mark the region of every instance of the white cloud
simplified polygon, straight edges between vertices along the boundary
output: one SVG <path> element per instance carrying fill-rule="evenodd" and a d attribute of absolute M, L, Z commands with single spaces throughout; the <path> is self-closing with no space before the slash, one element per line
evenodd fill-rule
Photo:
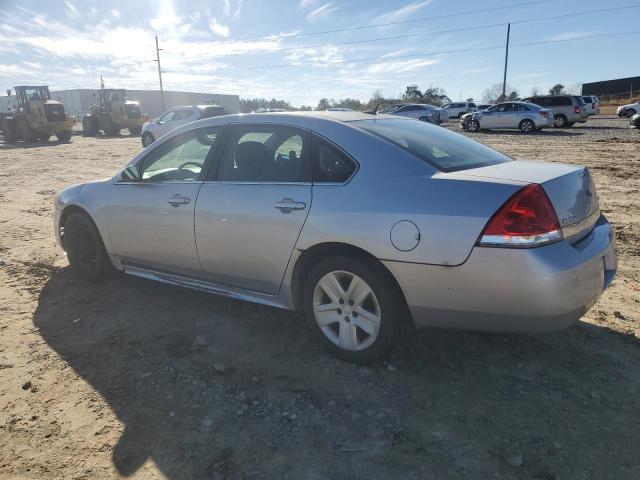
<path fill-rule="evenodd" d="M 176 11 L 172 0 L 163 0 L 159 2 L 159 7 L 157 15 L 152 19 L 150 21 L 150 25 L 156 30 L 163 31 L 170 30 L 177 27 L 182 21 L 181 17 L 176 14 Z"/>
<path fill-rule="evenodd" d="M 313 5 L 317 3 L 317 0 L 300 0 L 299 5 L 300 8 L 306 8 Z"/>
<path fill-rule="evenodd" d="M 389 73 L 405 73 L 417 70 L 426 66 L 438 64 L 440 61 L 437 59 L 424 60 L 420 59 L 410 59 L 408 60 L 389 61 L 372 65 L 367 68 L 367 72 L 372 74 Z"/>
<path fill-rule="evenodd" d="M 232 16 L 235 19 L 239 18 L 240 15 L 242 10 L 244 0 L 239 0 L 236 8 Z"/>
<path fill-rule="evenodd" d="M 65 0 L 65 4 L 67 8 L 67 14 L 70 18 L 74 18 L 78 16 L 79 14 L 77 7 L 71 2 L 69 0 Z"/>
<path fill-rule="evenodd" d="M 335 6 L 333 2 L 328 2 L 317 8 L 308 13 L 305 17 L 307 21 L 313 21 L 327 16 L 338 9 L 340 7 Z"/>
<path fill-rule="evenodd" d="M 209 27 L 212 33 L 219 36 L 225 37 L 225 38 L 229 36 L 229 26 L 219 23 L 213 16 L 209 22 Z"/>
<path fill-rule="evenodd" d="M 549 36 L 543 39 L 549 41 L 554 41 L 575 40 L 591 36 L 598 32 L 592 31 L 574 31 L 572 32 L 568 32 Z"/>
<path fill-rule="evenodd" d="M 113 9 L 109 12 L 113 15 L 114 18 L 119 19 L 121 16 L 121 12 L 117 9 Z"/>
<path fill-rule="evenodd" d="M 286 57 L 291 63 L 296 65 L 311 64 L 322 67 L 330 65 L 330 64 L 340 62 L 344 60 L 339 48 L 336 46 L 326 46 L 322 47 L 308 48 L 294 51 Z"/>
<path fill-rule="evenodd" d="M 230 0 L 224 0 L 224 5 L 223 9 L 224 13 L 225 16 L 229 16 L 231 9 L 231 5 Z"/>
<path fill-rule="evenodd" d="M 88 13 L 89 17 L 95 17 L 97 15 L 98 11 L 98 9 L 94 7 L 90 7 L 89 11 Z"/>
<path fill-rule="evenodd" d="M 403 7 L 397 9 L 378 16 L 379 17 L 374 18 L 372 22 L 374 24 L 387 23 L 398 21 L 416 12 L 430 4 L 434 0 L 419 0 L 408 4 Z"/>

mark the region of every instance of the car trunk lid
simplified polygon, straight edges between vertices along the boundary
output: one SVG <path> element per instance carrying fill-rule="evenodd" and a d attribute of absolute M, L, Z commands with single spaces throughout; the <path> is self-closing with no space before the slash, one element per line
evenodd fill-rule
<path fill-rule="evenodd" d="M 522 182 L 523 184 L 536 183 L 542 186 L 553 205 L 565 238 L 572 240 L 577 240 L 589 233 L 600 216 L 599 203 L 594 184 L 588 169 L 582 166 L 536 161 L 515 161 L 456 172 L 459 176 L 475 177 L 516 182 Z"/>

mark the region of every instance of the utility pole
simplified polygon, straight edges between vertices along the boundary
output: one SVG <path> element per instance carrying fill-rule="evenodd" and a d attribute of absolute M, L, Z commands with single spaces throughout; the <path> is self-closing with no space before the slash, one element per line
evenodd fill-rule
<path fill-rule="evenodd" d="M 158 38 L 159 37 L 155 36 L 156 50 L 157 57 L 155 61 L 157 62 L 158 66 L 159 81 L 160 85 L 161 99 L 161 111 L 164 112 L 165 110 L 165 103 L 163 87 L 162 78 L 162 73 L 161 68 L 160 57 L 159 53 L 161 49 L 159 48 L 158 43 Z"/>
<path fill-rule="evenodd" d="M 508 55 L 509 50 L 510 28 L 510 23 L 508 23 L 507 35 L 506 44 L 505 59 L 504 70 L 503 83 L 502 94 L 503 102 L 506 97 L 506 79 L 507 75 Z"/>

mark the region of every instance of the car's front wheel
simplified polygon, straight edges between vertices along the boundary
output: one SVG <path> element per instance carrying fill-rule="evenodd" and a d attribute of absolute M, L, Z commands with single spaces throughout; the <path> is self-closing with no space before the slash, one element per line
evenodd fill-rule
<path fill-rule="evenodd" d="M 359 259 L 344 257 L 335 257 L 321 261 L 310 270 L 306 280 L 303 296 L 305 314 L 321 343 L 340 359 L 353 363 L 366 364 L 380 359 L 387 354 L 400 334 L 402 308 L 394 287 L 381 270 Z"/>
<path fill-rule="evenodd" d="M 142 143 L 145 148 L 152 144 L 155 140 L 155 139 L 151 133 L 147 132 L 145 132 L 142 136 Z"/>
<path fill-rule="evenodd" d="M 99 281 L 112 271 L 113 267 L 102 242 L 101 237 L 96 227 L 87 215 L 77 212 L 73 212 L 64 220 L 62 230 L 62 243 L 72 270 L 77 276 L 90 281 Z"/>
<path fill-rule="evenodd" d="M 476 119 L 471 119 L 468 123 L 467 129 L 472 132 L 479 131 L 480 129 L 480 125 L 478 120 Z"/>
<path fill-rule="evenodd" d="M 626 117 L 629 118 L 633 117 L 636 113 L 637 112 L 633 109 L 627 109 L 625 112 Z"/>

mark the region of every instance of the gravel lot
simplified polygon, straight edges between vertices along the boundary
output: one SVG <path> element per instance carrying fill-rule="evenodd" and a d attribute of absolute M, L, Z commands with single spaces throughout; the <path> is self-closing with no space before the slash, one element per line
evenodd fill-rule
<path fill-rule="evenodd" d="M 554 335 L 516 336 L 423 330 L 385 363 L 363 368 L 335 361 L 314 342 L 300 315 L 122 276 L 94 285 L 75 280 L 54 244 L 51 219 L 53 194 L 69 184 L 110 175 L 140 149 L 140 138 L 74 138 L 71 144 L 0 146 L 0 478 L 49 479 L 153 478 L 186 479 L 214 478 L 289 479 L 640 479 L 640 159 L 640 132 L 628 130 L 626 120 L 600 116 L 584 126 L 525 135 L 515 132 L 481 132 L 468 135 L 514 157 L 587 164 L 593 171 L 603 210 L 616 227 L 620 257 L 619 274 L 612 287 L 578 325 Z"/>

